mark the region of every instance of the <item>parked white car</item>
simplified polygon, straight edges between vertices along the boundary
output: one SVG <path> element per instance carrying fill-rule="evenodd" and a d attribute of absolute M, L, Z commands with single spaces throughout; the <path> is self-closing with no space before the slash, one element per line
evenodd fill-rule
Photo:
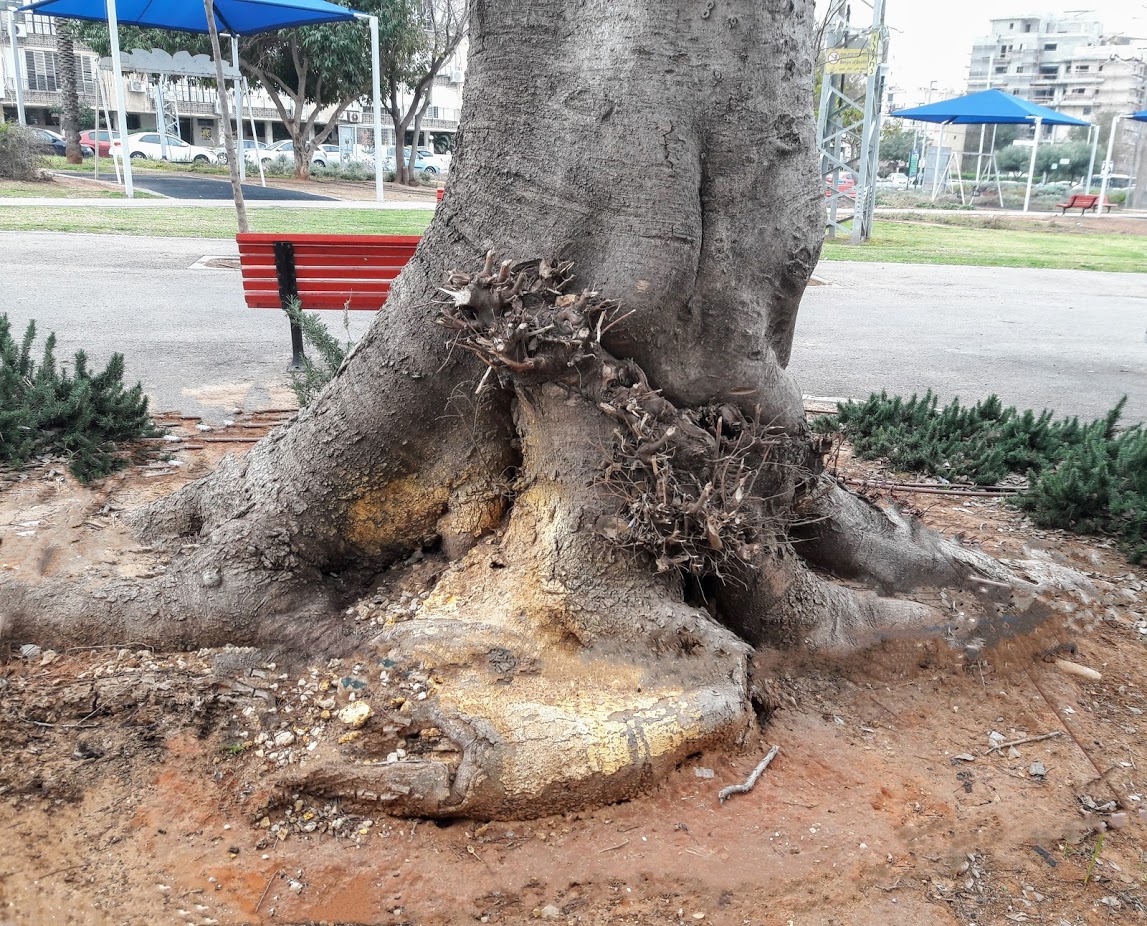
<path fill-rule="evenodd" d="M 312 155 L 311 163 L 316 166 L 338 165 L 341 161 L 339 145 L 334 144 L 324 144 L 319 146 Z M 282 158 L 293 162 L 294 156 L 294 143 L 290 140 L 283 140 L 272 145 L 261 154 L 265 164 L 269 159 Z"/>
<path fill-rule="evenodd" d="M 877 186 L 883 188 L 890 188 L 896 190 L 907 190 L 910 182 L 908 175 L 900 172 L 894 172 L 882 178 L 878 178 Z"/>
<path fill-rule="evenodd" d="M 145 132 L 128 135 L 127 146 L 130 157 L 134 159 L 145 158 L 183 163 L 216 163 L 217 158 L 211 149 L 189 144 L 181 139 L 173 136 L 166 136 L 167 155 L 165 159 L 163 153 L 164 145 L 159 132 Z M 118 139 L 112 142 L 112 155 L 122 157 L 122 144 Z"/>

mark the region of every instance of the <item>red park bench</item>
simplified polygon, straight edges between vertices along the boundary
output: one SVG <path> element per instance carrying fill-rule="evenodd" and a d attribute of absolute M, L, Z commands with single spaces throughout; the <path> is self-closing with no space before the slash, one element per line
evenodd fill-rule
<path fill-rule="evenodd" d="M 1096 210 L 1099 200 L 1099 195 L 1081 194 L 1072 194 L 1066 203 L 1057 203 L 1056 207 L 1061 209 L 1061 215 L 1065 215 L 1067 210 L 1077 208 L 1079 208 L 1082 216 L 1087 210 Z"/>
<path fill-rule="evenodd" d="M 280 309 L 297 297 L 303 310 L 378 310 L 386 300 L 392 283 L 412 256 L 421 236 L 341 235 L 279 233 L 242 233 L 237 236 L 244 293 L 248 307 Z M 300 365 L 303 358 L 302 330 L 291 324 L 292 366 Z"/>

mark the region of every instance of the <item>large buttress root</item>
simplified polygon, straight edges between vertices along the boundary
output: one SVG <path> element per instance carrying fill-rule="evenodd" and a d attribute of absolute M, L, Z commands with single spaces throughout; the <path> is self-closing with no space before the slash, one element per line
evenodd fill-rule
<path fill-rule="evenodd" d="M 431 679 L 429 698 L 412 704 L 400 722 L 413 729 L 433 727 L 457 748 L 407 762 L 376 763 L 389 747 L 364 735 L 338 754 L 319 755 L 313 768 L 286 776 L 289 787 L 371 803 L 377 801 L 388 812 L 437 816 L 519 817 L 539 815 L 632 796 L 690 753 L 741 736 L 751 720 L 746 677 L 747 645 L 701 610 L 684 604 L 678 584 L 650 570 L 643 560 L 602 540 L 592 525 L 613 511 L 610 499 L 593 485 L 602 446 L 610 440 L 611 422 L 575 389 L 549 384 L 519 391 L 517 418 L 523 443 L 523 475 L 507 529 L 477 545 L 441 579 L 416 618 L 385 631 L 368 648 L 381 665 L 417 668 Z"/>

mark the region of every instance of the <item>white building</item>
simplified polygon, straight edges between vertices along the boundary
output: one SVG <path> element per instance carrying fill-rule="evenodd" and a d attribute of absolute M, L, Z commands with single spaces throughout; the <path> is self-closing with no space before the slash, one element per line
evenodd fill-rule
<path fill-rule="evenodd" d="M 972 48 L 968 92 L 996 88 L 1085 121 L 1095 121 L 1101 113 L 1124 113 L 1147 107 L 1147 41 L 1108 35 L 1093 14 L 1084 12 L 1059 15 L 1019 15 L 991 19 L 991 34 L 976 41 Z M 1049 138 L 1056 130 L 1048 128 Z"/>

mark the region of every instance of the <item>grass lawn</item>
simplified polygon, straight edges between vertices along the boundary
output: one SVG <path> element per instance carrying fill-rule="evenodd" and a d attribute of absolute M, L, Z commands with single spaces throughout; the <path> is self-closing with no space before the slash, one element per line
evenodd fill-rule
<path fill-rule="evenodd" d="M 229 238 L 238 232 L 234 208 L 98 208 L 7 207 L 0 205 L 0 231 L 37 231 L 80 232 L 172 237 Z M 248 210 L 248 218 L 253 232 L 301 232 L 357 234 L 422 234 L 434 213 L 428 210 L 356 210 L 275 208 Z"/>
<path fill-rule="evenodd" d="M 76 198 L 125 199 L 124 195 L 121 191 L 96 188 L 89 190 L 47 182 L 38 182 L 0 181 L 0 198 Z M 136 191 L 137 198 L 156 198 L 153 194 L 143 191 Z"/>
<path fill-rule="evenodd" d="M 905 263 L 915 263 L 1147 272 L 1147 236 L 1110 233 L 1070 233 L 1028 230 L 981 228 L 883 220 L 875 223 L 874 233 L 869 242 L 859 245 L 826 240 L 822 253 L 823 258 L 831 260 Z"/>
<path fill-rule="evenodd" d="M 832 260 L 907 263 L 920 263 L 1147 272 L 1147 235 L 1087 232 L 1069 233 L 1059 230 L 983 228 L 885 220 L 877 221 L 873 239 L 857 247 L 841 241 L 825 241 L 822 257 Z M 0 206 L 0 231 L 63 231 L 160 236 L 227 238 L 236 234 L 236 218 L 232 208 L 32 208 Z M 430 210 L 254 209 L 248 211 L 252 231 L 364 234 L 421 234 L 433 216 Z"/>

